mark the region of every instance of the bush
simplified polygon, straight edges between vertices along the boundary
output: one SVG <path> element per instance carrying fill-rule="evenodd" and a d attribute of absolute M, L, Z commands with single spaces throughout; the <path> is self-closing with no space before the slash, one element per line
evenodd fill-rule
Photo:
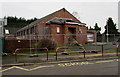
<path fill-rule="evenodd" d="M 49 50 L 56 49 L 57 45 L 58 44 L 54 43 L 56 42 L 50 39 L 42 39 L 36 44 L 35 44 L 37 48 L 48 48 Z"/>
<path fill-rule="evenodd" d="M 8 49 L 4 49 L 3 53 L 12 53 L 12 50 Z"/>

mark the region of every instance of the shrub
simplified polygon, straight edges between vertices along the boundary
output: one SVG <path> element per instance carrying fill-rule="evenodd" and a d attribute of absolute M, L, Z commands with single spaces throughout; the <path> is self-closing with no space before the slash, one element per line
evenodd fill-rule
<path fill-rule="evenodd" d="M 54 43 L 56 42 L 50 39 L 43 39 L 39 40 L 40 41 L 36 44 L 35 44 L 37 48 L 48 48 L 49 50 L 56 49 L 57 45 L 58 44 Z"/>
<path fill-rule="evenodd" d="M 8 49 L 4 49 L 3 53 L 12 53 L 12 50 Z"/>

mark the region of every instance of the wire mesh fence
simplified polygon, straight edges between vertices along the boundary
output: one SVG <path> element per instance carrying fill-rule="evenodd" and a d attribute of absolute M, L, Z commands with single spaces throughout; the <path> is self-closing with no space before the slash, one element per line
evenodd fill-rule
<path fill-rule="evenodd" d="M 118 52 L 120 52 L 120 42 L 119 44 L 120 35 L 114 34 L 110 34 L 109 36 L 103 35 L 95 35 L 77 34 L 53 34 L 49 35 L 34 35 L 26 36 L 16 37 L 20 39 L 13 39 L 5 40 L 5 52 L 7 52 L 12 53 L 8 56 L 3 57 L 3 62 L 4 64 L 9 63 L 30 63 L 51 61 L 58 60 L 66 60 L 81 59 L 86 58 L 97 57 L 118 56 Z"/>

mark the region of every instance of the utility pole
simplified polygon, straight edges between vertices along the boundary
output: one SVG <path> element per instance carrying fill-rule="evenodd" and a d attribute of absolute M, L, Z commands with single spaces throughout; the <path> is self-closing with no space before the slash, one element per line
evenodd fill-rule
<path fill-rule="evenodd" d="M 107 37 L 107 44 L 109 42 L 109 38 L 108 35 L 109 37 L 108 30 L 108 24 L 106 25 L 107 29 L 107 35 L 106 33 Z M 107 22 L 108 22 L 108 21 L 107 20 Z"/>

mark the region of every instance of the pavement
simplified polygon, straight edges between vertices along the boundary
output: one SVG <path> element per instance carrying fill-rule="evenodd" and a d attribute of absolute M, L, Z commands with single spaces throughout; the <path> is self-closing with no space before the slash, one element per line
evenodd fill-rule
<path fill-rule="evenodd" d="M 51 61 L 48 60 L 48 61 L 33 63 L 25 62 L 21 63 L 17 63 L 3 64 L 0 66 L 5 67 L 18 66 L 26 66 L 30 65 L 43 64 L 41 65 L 46 64 L 54 64 L 59 63 L 72 62 L 83 61 L 87 61 L 92 60 L 90 61 L 95 60 L 103 60 L 107 59 L 105 60 L 110 59 L 114 59 L 119 57 L 115 55 L 117 54 L 115 53 L 105 53 L 102 57 L 102 54 L 100 53 L 96 53 L 98 54 L 86 54 L 86 58 L 82 58 L 85 56 L 81 55 L 75 55 L 77 54 L 73 55 L 66 55 L 58 56 L 58 60 L 56 62 L 55 57 L 54 57 L 48 59 L 55 59 L 53 61 L 49 60 Z M 46 57 L 42 58 L 45 60 L 46 60 Z M 37 58 L 32 58 L 32 60 L 36 59 Z"/>
<path fill-rule="evenodd" d="M 41 75 L 72 75 L 70 76 L 77 75 L 81 77 L 81 75 L 85 76 L 92 75 L 97 75 L 93 77 L 95 77 L 101 75 L 108 75 L 110 77 L 118 77 L 112 75 L 118 75 L 118 62 L 119 60 L 117 55 L 116 57 L 116 52 L 112 53 L 104 53 L 103 56 L 101 52 L 98 53 L 86 53 L 85 58 L 84 57 L 83 53 L 76 53 L 68 55 L 62 55 L 58 54 L 58 59 L 56 62 L 56 56 L 52 54 L 49 54 L 48 61 L 46 60 L 46 56 L 42 56 L 30 58 L 26 57 L 21 58 L 21 56 L 17 59 L 23 61 L 22 63 L 17 63 L 13 61 L 15 61 L 15 57 L 3 59 L 4 64 L 0 65 L 2 68 L 2 70 L 0 72 L 4 75 L 2 76 L 7 75 L 13 77 L 20 76 L 24 77 L 24 75 L 28 77 L 29 77 L 29 75 L 34 77 L 34 76 L 38 75 L 38 76 Z M 91 46 L 87 46 L 86 50 L 101 50 L 101 46 L 97 46 L 95 47 Z M 106 45 L 105 44 L 104 49 L 114 48 L 115 46 L 114 47 L 110 45 Z M 39 62 L 33 63 L 35 62 L 28 62 L 30 61 L 34 61 L 36 60 Z M 41 62 L 38 61 L 42 60 Z"/>
<path fill-rule="evenodd" d="M 38 77 L 42 75 L 81 75 L 79 76 L 83 75 L 83 77 L 85 76 L 92 75 L 97 75 L 95 76 L 101 75 L 107 75 L 113 77 L 117 77 L 120 73 L 118 70 L 118 65 L 119 59 L 117 55 L 116 57 L 116 53 L 107 53 L 103 55 L 105 56 L 101 56 L 101 54 L 99 53 L 97 54 L 89 54 L 85 56 L 88 58 L 76 59 L 71 60 L 65 59 L 61 61 L 60 60 L 56 61 L 55 60 L 53 61 L 49 61 L 38 63 L 21 63 L 9 64 L 5 64 L 1 66 L 2 68 L 2 70 L 0 70 L 0 73 L 2 73 L 3 77 L 6 76 L 4 77 L 8 76 L 7 77 L 11 76 L 16 77 L 16 76 L 27 77 L 25 76 L 29 77 L 31 75 L 34 77 L 38 76 Z M 78 55 L 76 56 L 74 54 L 73 59 L 74 57 L 78 57 Z M 82 57 L 84 56 L 82 55 L 81 55 Z M 66 57 L 65 55 L 64 58 Z M 103 76 L 99 76 L 101 77 Z"/>

